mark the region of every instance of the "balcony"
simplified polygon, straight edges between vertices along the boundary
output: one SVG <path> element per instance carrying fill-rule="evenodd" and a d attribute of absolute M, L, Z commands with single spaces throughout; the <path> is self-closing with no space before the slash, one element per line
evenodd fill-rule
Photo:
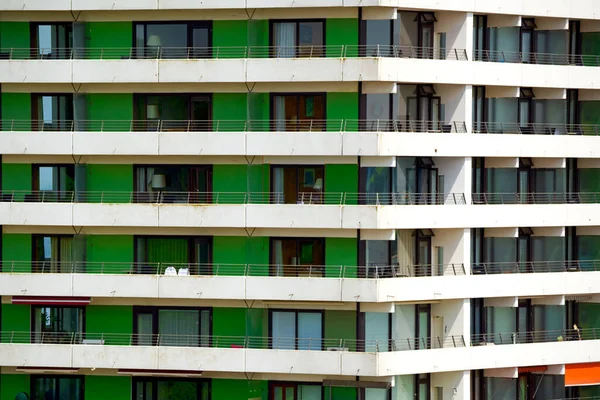
<path fill-rule="evenodd" d="M 600 294 L 600 284 L 597 278 L 600 267 L 600 259 L 592 261 L 511 263 L 483 263 L 472 265 L 470 271 L 462 264 L 432 265 L 402 265 L 366 267 L 331 265 L 320 266 L 316 265 L 195 264 L 110 262 L 4 261 L 1 265 L 0 291 L 7 296 L 26 296 L 124 298 L 231 300 L 344 302 L 354 303 L 358 301 L 374 303 L 446 300 L 473 298 L 523 297 Z"/>
<path fill-rule="evenodd" d="M 589 135 L 596 136 L 600 135 L 600 125 L 578 124 L 535 123 L 520 124 L 516 122 L 512 123 L 508 122 L 480 122 L 474 124 L 473 133 L 484 134 L 516 134 L 539 135 Z"/>
<path fill-rule="evenodd" d="M 509 51 L 481 50 L 475 50 L 475 57 L 477 61 L 488 62 L 512 63 L 544 65 L 563 66 L 589 66 L 596 67 L 600 66 L 600 56 L 596 55 L 578 55 L 564 54 L 542 53 L 526 52 L 528 53 Z"/>

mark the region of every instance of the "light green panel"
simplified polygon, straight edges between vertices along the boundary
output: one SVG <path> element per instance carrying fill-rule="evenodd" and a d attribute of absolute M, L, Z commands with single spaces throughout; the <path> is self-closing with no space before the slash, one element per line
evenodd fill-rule
<path fill-rule="evenodd" d="M 233 165 L 217 164 L 213 166 L 213 198 L 220 203 L 239 203 L 245 199 L 241 194 L 251 192 L 253 202 L 267 202 L 268 198 L 261 197 L 261 193 L 265 193 L 269 191 L 269 165 L 260 164 L 254 165 L 243 164 L 239 165 Z M 236 195 L 225 195 L 217 197 L 218 193 L 236 193 Z"/>
<path fill-rule="evenodd" d="M 341 128 L 340 120 L 358 120 L 359 116 L 359 94 L 356 92 L 351 92 L 347 93 L 343 92 L 333 92 L 327 93 L 326 114 L 328 122 L 327 123 L 327 131 L 335 131 L 339 132 Z"/>
<path fill-rule="evenodd" d="M 85 400 L 104 400 L 108 399 L 113 400 L 131 400 L 131 377 L 125 376 L 103 376 L 87 375 L 85 377 L 84 392 Z"/>
<path fill-rule="evenodd" d="M 247 312 L 247 323 L 246 327 L 247 331 L 247 336 L 258 337 L 263 337 L 268 335 L 268 309 L 253 308 L 249 308 Z"/>
<path fill-rule="evenodd" d="M 351 267 L 358 266 L 357 247 L 357 238 L 331 238 L 329 237 L 324 240 L 326 240 L 325 260 L 326 270 L 326 276 L 331 277 L 339 277 L 340 273 L 339 266 L 348 266 L 345 273 L 346 278 L 356 276 L 356 269 Z"/>
<path fill-rule="evenodd" d="M 109 121 L 133 121 L 133 94 L 129 93 L 91 93 L 86 95 L 87 109 L 86 119 L 90 122 L 90 126 L 86 129 L 97 131 L 129 131 L 130 124 L 118 123 L 110 123 Z"/>
<path fill-rule="evenodd" d="M 22 392 L 29 393 L 30 391 L 30 376 L 26 374 L 2 374 L 0 377 L 0 400 L 14 400 L 17 394 Z"/>
<path fill-rule="evenodd" d="M 325 310 L 324 320 L 325 318 L 324 327 L 324 339 L 350 339 L 351 347 L 348 342 L 339 346 L 350 347 L 354 350 L 354 345 L 356 338 L 356 311 L 351 311 Z"/>
<path fill-rule="evenodd" d="M 359 19 L 326 19 L 326 28 L 325 41 L 327 48 L 327 57 L 338 57 L 342 56 L 340 49 L 342 45 L 348 45 L 355 46 L 347 50 L 346 56 L 357 56 L 357 46 L 359 42 Z"/>
<path fill-rule="evenodd" d="M 87 49 L 93 49 L 96 51 L 89 51 L 89 58 L 117 59 L 130 56 L 132 44 L 132 22 L 90 22 L 86 24 L 86 39 L 85 44 Z M 107 50 L 102 51 L 102 49 L 111 49 Z"/>
<path fill-rule="evenodd" d="M 32 253 L 32 238 L 30 234 L 2 234 L 2 253 L 3 263 L 2 267 L 4 272 L 11 271 L 10 261 L 31 261 Z M 23 263 L 19 263 L 17 272 L 27 272 L 31 270 L 30 265 L 26 267 Z"/>
<path fill-rule="evenodd" d="M 133 191 L 133 165 L 120 165 L 88 164 L 86 169 L 87 173 L 86 179 L 87 189 L 88 192 L 98 192 L 98 196 L 102 192 L 125 192 L 129 193 Z M 113 202 L 129 202 L 129 198 L 125 195 Z"/>
<path fill-rule="evenodd" d="M 246 332 L 247 318 L 246 314 L 247 310 L 246 308 L 231 308 L 215 307 L 213 309 L 212 332 L 213 336 L 225 336 L 246 337 Z M 218 347 L 220 345 L 214 344 Z"/>
<path fill-rule="evenodd" d="M 213 56 L 217 58 L 239 58 L 239 54 L 235 54 L 243 49 L 228 49 L 225 47 L 243 47 L 248 46 L 248 21 L 246 20 L 225 21 L 215 20 L 213 23 Z"/>
<path fill-rule="evenodd" d="M 325 194 L 330 193 L 329 198 L 334 199 L 341 193 L 358 193 L 358 164 L 327 164 L 325 167 Z M 347 200 L 346 204 L 355 204 L 357 203 L 351 199 Z"/>
<path fill-rule="evenodd" d="M 123 334 L 116 336 L 104 336 L 105 344 L 122 345 L 128 345 L 129 336 L 133 331 L 133 306 L 92 306 L 86 307 L 86 324 L 85 329 L 88 334 Z M 100 338 L 93 335 L 93 339 Z"/>
<path fill-rule="evenodd" d="M 2 52 L 8 52 L 12 49 L 19 49 L 18 52 L 24 54 L 20 55 L 14 54 L 12 57 L 20 59 L 29 58 L 27 52 L 23 52 L 24 49 L 28 49 L 31 47 L 30 36 L 30 26 L 29 22 L 2 21 L 0 24 L 0 47 Z"/>
<path fill-rule="evenodd" d="M 213 129 L 220 132 L 225 131 L 241 131 L 244 129 L 247 118 L 247 93 L 214 93 L 212 106 L 213 112 Z"/>
<path fill-rule="evenodd" d="M 600 328 L 600 304 L 596 303 L 578 303 L 579 315 L 579 320 L 578 327 L 583 329 L 596 328 L 596 329 Z"/>
<path fill-rule="evenodd" d="M 30 305 L 10 304 L 1 304 L 1 321 L 0 325 L 3 332 L 19 332 L 21 341 L 29 342 L 24 336 L 29 336 L 22 333 L 31 332 L 30 319 L 31 319 L 30 312 Z M 3 338 L 3 342 L 6 342 L 10 341 L 10 337 L 6 334 Z"/>
<path fill-rule="evenodd" d="M 2 99 L 2 105 L 1 114 L 3 122 L 2 127 L 2 131 L 15 130 L 26 131 L 31 129 L 30 124 L 23 123 L 26 121 L 31 121 L 32 117 L 31 112 L 31 93 L 1 93 Z"/>
<path fill-rule="evenodd" d="M 268 381 L 262 381 L 236 380 L 230 379 L 213 379 L 211 384 L 212 400 L 249 399 L 267 399 Z"/>
<path fill-rule="evenodd" d="M 31 164 L 22 164 L 2 163 L 2 190 L 5 191 L 11 190 L 24 191 L 32 191 L 32 168 Z"/>
<path fill-rule="evenodd" d="M 86 245 L 87 261 L 92 262 L 107 262 L 130 263 L 134 261 L 134 240 L 132 235 L 88 235 L 86 238 Z"/>
<path fill-rule="evenodd" d="M 215 236 L 213 239 L 213 255 L 214 273 L 220 275 L 243 275 L 245 264 L 264 265 L 268 264 L 269 260 L 269 241 L 267 237 L 243 237 L 221 236 Z M 251 268 L 249 272 L 253 275 L 267 275 L 266 268 L 256 269 Z"/>
<path fill-rule="evenodd" d="M 265 48 L 269 46 L 269 20 L 264 20 L 254 19 L 248 21 L 248 35 L 247 37 L 249 46 L 252 46 Z M 269 56 L 268 52 L 260 52 L 261 57 L 268 58 Z"/>
<path fill-rule="evenodd" d="M 248 120 L 261 121 L 265 121 L 270 119 L 269 97 L 269 93 L 247 93 L 248 103 Z M 258 122 L 254 123 L 258 125 Z"/>

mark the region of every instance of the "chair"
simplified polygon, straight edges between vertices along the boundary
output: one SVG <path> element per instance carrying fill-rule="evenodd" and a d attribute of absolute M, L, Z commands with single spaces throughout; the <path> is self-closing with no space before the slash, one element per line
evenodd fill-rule
<path fill-rule="evenodd" d="M 180 268 L 178 271 L 178 276 L 189 276 L 190 274 L 189 268 Z"/>
<path fill-rule="evenodd" d="M 170 266 L 165 269 L 165 275 L 170 276 L 176 276 L 177 274 L 177 272 L 175 268 L 171 266 Z"/>

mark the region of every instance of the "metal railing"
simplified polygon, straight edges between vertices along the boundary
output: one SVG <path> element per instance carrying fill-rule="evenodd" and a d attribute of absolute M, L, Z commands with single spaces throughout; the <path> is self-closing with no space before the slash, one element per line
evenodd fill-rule
<path fill-rule="evenodd" d="M 494 345 L 511 344 L 543 343 L 546 342 L 558 342 L 580 340 L 600 340 L 600 328 L 589 328 L 587 329 L 570 329 L 539 331 L 517 332 L 488 333 L 480 334 L 475 334 L 471 336 L 471 346 L 494 344 Z"/>
<path fill-rule="evenodd" d="M 187 192 L 165 191 L 146 192 L 76 191 L 38 191 L 16 190 L 2 190 L 0 194 L 0 202 L 51 203 L 99 203 L 104 204 L 127 203 L 162 204 L 261 204 L 280 205 L 284 204 L 307 205 L 405 205 L 463 205 L 467 202 L 463 193 L 440 194 L 414 193 L 356 193 L 334 192 L 301 192 L 287 196 L 281 192 Z"/>
<path fill-rule="evenodd" d="M 381 265 L 359 266 L 333 265 L 294 265 L 272 264 L 234 264 L 212 263 L 181 263 L 115 262 L 59 261 L 1 261 L 0 266 L 0 272 L 18 274 L 26 273 L 47 274 L 96 274 L 178 276 L 236 276 L 293 278 L 297 277 L 349 279 L 360 278 L 374 279 L 443 276 L 465 276 L 466 272 L 463 264 L 429 265 Z"/>
<path fill-rule="evenodd" d="M 22 132 L 26 131 L 45 132 L 319 132 L 323 131 L 334 132 L 425 132 L 448 133 L 467 133 L 466 123 L 457 121 L 394 120 L 346 120 L 338 119 L 318 120 L 314 119 L 300 120 L 211 120 L 207 121 L 187 120 L 18 120 L 0 120 L 0 130 Z"/>
<path fill-rule="evenodd" d="M 586 124 L 570 124 L 548 123 L 533 123 L 523 124 L 516 122 L 473 122 L 473 133 L 484 134 L 524 134 L 547 135 L 592 135 L 596 136 L 600 135 L 600 125 Z"/>
<path fill-rule="evenodd" d="M 339 58 L 397 58 L 451 60 L 468 61 L 466 49 L 446 49 L 426 47 L 391 45 L 302 45 L 300 46 L 228 46 L 206 47 L 170 47 L 106 48 L 0 48 L 0 60 L 167 60 L 190 59 L 231 59 L 276 58 L 320 58 L 324 57 Z"/>
<path fill-rule="evenodd" d="M 0 336 L 0 344 L 31 344 L 54 345 L 89 345 L 104 346 L 108 345 L 127 346 L 156 346 L 199 347 L 252 349 L 295 350 L 324 351 L 374 352 L 404 351 L 465 347 L 464 337 L 458 335 L 442 337 L 428 337 L 382 340 L 332 339 L 322 338 L 295 338 L 244 336 L 188 335 L 152 334 L 85 333 L 75 332 L 41 332 L 1 331 Z"/>
<path fill-rule="evenodd" d="M 574 192 L 566 193 L 555 192 L 551 193 L 472 193 L 472 204 L 498 205 L 507 204 L 535 204 L 539 205 L 552 204 L 596 204 L 600 203 L 600 193 L 592 192 Z"/>
<path fill-rule="evenodd" d="M 562 66 L 566 65 L 579 66 L 600 66 L 600 56 L 596 55 L 578 55 L 551 53 L 517 52 L 511 51 L 476 50 L 474 50 L 474 61 L 496 62 L 517 63 L 545 65 L 557 65 Z"/>
<path fill-rule="evenodd" d="M 596 272 L 600 271 L 600 260 L 576 260 L 574 261 L 526 261 L 504 262 L 488 262 L 476 263 L 471 265 L 471 274 L 475 275 L 486 274 L 503 274 L 536 273 L 571 272 Z"/>

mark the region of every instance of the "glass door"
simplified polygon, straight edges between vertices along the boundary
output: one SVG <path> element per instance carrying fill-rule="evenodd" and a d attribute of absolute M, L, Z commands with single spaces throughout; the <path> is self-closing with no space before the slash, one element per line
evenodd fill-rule
<path fill-rule="evenodd" d="M 135 330 L 137 334 L 134 338 L 134 343 L 141 346 L 152 346 L 156 344 L 155 338 L 153 334 L 154 318 L 154 314 L 150 312 L 141 312 L 137 314 L 135 320 L 136 328 Z"/>
<path fill-rule="evenodd" d="M 296 385 L 292 384 L 277 383 L 272 385 L 272 391 L 271 400 L 296 400 Z"/>
<path fill-rule="evenodd" d="M 211 119 L 212 115 L 211 104 L 211 98 L 208 96 L 195 96 L 191 98 L 190 105 L 191 126 L 193 131 L 212 131 L 212 124 Z"/>
<path fill-rule="evenodd" d="M 212 54 L 212 49 L 210 43 L 210 35 L 211 31 L 208 26 L 194 26 L 191 28 L 192 46 L 191 52 L 194 58 L 211 58 Z"/>
<path fill-rule="evenodd" d="M 418 270 L 417 269 L 418 276 L 431 276 L 431 237 L 417 237 L 417 250 L 416 254 L 417 258 L 415 265 L 417 266 Z"/>
<path fill-rule="evenodd" d="M 430 324 L 431 316 L 431 308 L 429 304 L 421 304 L 416 306 L 416 349 L 430 349 L 432 345 L 430 337 L 431 335 L 431 328 Z"/>
<path fill-rule="evenodd" d="M 529 28 L 521 28 L 520 46 L 521 52 L 521 59 L 523 63 L 532 63 L 533 61 L 534 46 L 533 33 L 533 29 Z"/>

